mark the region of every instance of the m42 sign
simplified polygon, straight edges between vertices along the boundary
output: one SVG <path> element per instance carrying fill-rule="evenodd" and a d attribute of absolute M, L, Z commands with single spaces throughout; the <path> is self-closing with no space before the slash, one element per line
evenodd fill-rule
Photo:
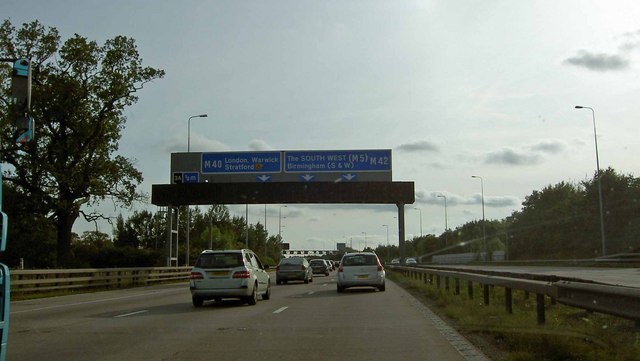
<path fill-rule="evenodd" d="M 285 172 L 293 173 L 324 172 L 391 172 L 391 150 L 348 150 L 346 151 L 288 151 L 284 152 L 285 166 Z"/>

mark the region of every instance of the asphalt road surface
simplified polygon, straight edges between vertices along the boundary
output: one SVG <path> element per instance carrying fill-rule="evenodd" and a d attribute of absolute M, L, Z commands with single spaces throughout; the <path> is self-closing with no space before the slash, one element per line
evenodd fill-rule
<path fill-rule="evenodd" d="M 187 283 L 15 302 L 11 304 L 10 327 L 7 360 L 89 361 L 182 360 L 275 360 L 279 361 L 300 360 L 399 360 L 476 361 L 488 360 L 464 339 L 400 287 L 387 280 L 386 292 L 363 288 L 336 293 L 335 272 L 328 277 L 316 276 L 312 284 L 292 283 L 277 286 L 272 278 L 272 298 L 252 306 L 233 300 L 205 303 L 205 307 L 193 308 Z"/>

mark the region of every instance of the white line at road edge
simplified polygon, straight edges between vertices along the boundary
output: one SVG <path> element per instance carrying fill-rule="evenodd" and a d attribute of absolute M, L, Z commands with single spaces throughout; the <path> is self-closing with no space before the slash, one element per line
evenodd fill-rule
<path fill-rule="evenodd" d="M 288 308 L 288 306 L 283 306 L 285 307 L 282 307 L 272 312 L 275 314 L 278 314 L 282 312 Z"/>
<path fill-rule="evenodd" d="M 148 310 L 140 310 L 142 311 L 130 312 L 132 313 L 123 314 L 115 316 L 113 317 L 116 318 L 120 318 L 135 315 L 148 312 Z"/>

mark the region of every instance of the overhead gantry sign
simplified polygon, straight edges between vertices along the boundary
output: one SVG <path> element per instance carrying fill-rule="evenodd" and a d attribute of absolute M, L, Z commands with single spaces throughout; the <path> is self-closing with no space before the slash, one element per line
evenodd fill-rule
<path fill-rule="evenodd" d="M 152 204 L 169 208 L 168 219 L 172 220 L 171 211 L 177 206 L 223 204 L 313 204 L 317 203 L 342 204 L 396 204 L 398 208 L 398 222 L 400 255 L 404 260 L 404 205 L 415 203 L 414 182 L 393 182 L 391 175 L 391 150 L 344 150 L 340 151 L 296 151 L 173 153 L 171 157 L 171 184 L 152 185 Z M 170 243 L 177 242 L 177 229 L 171 232 L 175 237 Z"/>

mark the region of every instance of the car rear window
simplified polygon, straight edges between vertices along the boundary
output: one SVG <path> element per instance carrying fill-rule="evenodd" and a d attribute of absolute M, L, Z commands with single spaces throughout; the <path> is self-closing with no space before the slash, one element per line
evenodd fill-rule
<path fill-rule="evenodd" d="M 344 266 L 349 266 L 370 265 L 376 265 L 378 264 L 377 257 L 374 255 L 354 255 L 352 256 L 348 256 L 344 258 L 343 263 Z"/>
<path fill-rule="evenodd" d="M 309 263 L 313 264 L 326 265 L 324 261 L 317 260 L 313 260 Z"/>
<path fill-rule="evenodd" d="M 286 259 L 282 259 L 280 262 L 281 265 L 290 264 L 296 264 L 298 265 L 303 263 L 303 259 L 301 258 L 290 258 Z"/>
<path fill-rule="evenodd" d="M 196 267 L 203 268 L 233 268 L 243 266 L 244 264 L 241 253 L 212 253 L 210 254 L 204 254 L 200 255 L 195 265 Z"/>

